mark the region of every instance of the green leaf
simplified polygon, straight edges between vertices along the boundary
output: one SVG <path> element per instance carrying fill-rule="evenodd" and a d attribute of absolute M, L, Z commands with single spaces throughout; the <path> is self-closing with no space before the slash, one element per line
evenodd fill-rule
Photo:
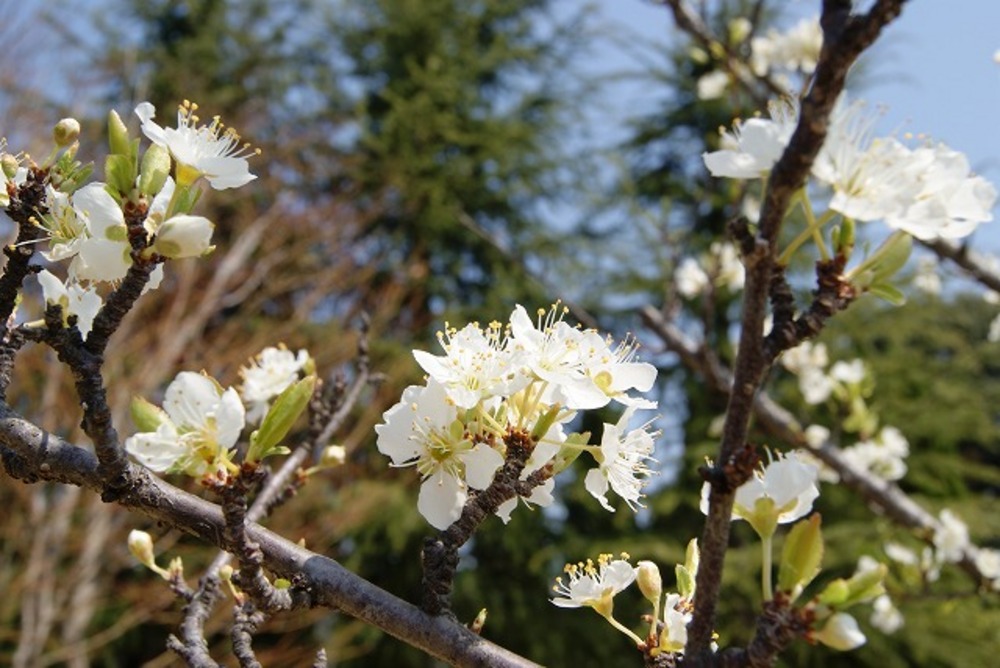
<path fill-rule="evenodd" d="M 778 586 L 780 590 L 791 594 L 793 601 L 815 577 L 819 573 L 824 551 L 820 514 L 816 513 L 807 520 L 796 523 L 787 536 L 782 552 L 778 580 Z"/>
<path fill-rule="evenodd" d="M 904 305 L 906 301 L 906 297 L 899 289 L 892 285 L 887 283 L 876 283 L 869 286 L 867 290 L 873 295 L 896 306 Z"/>
<path fill-rule="evenodd" d="M 277 398 L 264 418 L 259 428 L 251 436 L 251 444 L 246 457 L 246 463 L 252 463 L 277 454 L 287 454 L 289 449 L 277 446 L 287 435 L 294 423 L 306 408 L 312 396 L 317 380 L 316 375 L 311 375 L 287 387 Z"/>
<path fill-rule="evenodd" d="M 129 193 L 132 189 L 134 181 L 134 168 L 133 164 L 128 157 L 117 154 L 112 154 L 107 156 L 105 163 L 105 174 L 106 182 L 118 193 Z"/>

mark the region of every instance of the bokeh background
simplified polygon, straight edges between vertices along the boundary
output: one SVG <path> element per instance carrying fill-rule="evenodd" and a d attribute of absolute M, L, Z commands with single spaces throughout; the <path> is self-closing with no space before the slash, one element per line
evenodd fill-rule
<path fill-rule="evenodd" d="M 734 92 L 712 100 L 698 99 L 695 82 L 717 64 L 698 61 L 662 6 L 630 0 L 591 5 L 565 0 L 101 0 L 89 3 L 1 1 L 0 130 L 12 149 L 41 154 L 53 122 L 70 114 L 84 123 L 81 154 L 102 165 L 109 107 L 137 128 L 131 109 L 149 99 L 165 122 L 184 98 L 197 102 L 206 117 L 218 114 L 263 152 L 251 166 L 260 179 L 235 193 L 214 193 L 205 214 L 216 222 L 216 253 L 207 261 L 174 263 L 162 288 L 142 301 L 108 349 L 109 388 L 122 434 L 131 432 L 126 406 L 135 393 L 154 398 L 179 369 L 203 369 L 235 385 L 239 366 L 268 344 L 309 349 L 322 371 L 351 373 L 361 313 L 369 314 L 372 364 L 387 380 L 365 398 L 337 438 L 350 452 L 347 465 L 315 479 L 265 523 L 407 599 L 418 597 L 420 542 L 430 529 L 416 511 L 417 480 L 410 469 L 394 470 L 375 449 L 373 427 L 406 385 L 421 378 L 410 349 L 434 346 L 434 333 L 446 322 L 504 320 L 517 302 L 536 308 L 562 297 L 619 337 L 630 330 L 644 343 L 643 358 L 660 366 L 660 474 L 641 513 L 602 511 L 572 475 L 559 487 L 557 505 L 545 512 L 518 510 L 509 526 L 489 521 L 464 553 L 454 607 L 463 620 L 488 607 L 487 637 L 548 666 L 636 666 L 639 659 L 627 641 L 589 611 L 558 611 L 547 602 L 549 585 L 565 563 L 623 549 L 670 572 L 700 528 L 695 467 L 717 447 L 710 426 L 726 406 L 641 328 L 636 308 L 664 305 L 680 324 L 700 328 L 725 360 L 731 357 L 738 293 L 719 292 L 708 306 L 683 300 L 671 284 L 678 261 L 706 250 L 738 209 L 738 185 L 708 178 L 699 155 L 718 146 L 718 128 L 760 109 L 750 96 Z M 180 604 L 163 583 L 128 557 L 124 536 L 135 527 L 153 532 L 160 554 L 182 557 L 191 579 L 214 557 L 207 547 L 73 488 L 18 483 L 2 478 L 0 496 L 0 666 L 176 666 L 163 641 L 180 620 Z M 877 381 L 870 405 L 908 437 L 912 453 L 902 487 L 932 511 L 950 507 L 966 521 L 977 544 L 1000 548 L 1000 346 L 986 337 L 999 310 L 973 283 L 942 267 L 943 288 L 935 294 L 911 286 L 912 268 L 900 280 L 909 302 L 893 308 L 866 297 L 822 335 L 835 360 L 865 356 Z M 998 134 L 993 131 L 999 73 L 985 27 L 998 25 L 993 3 L 914 3 L 858 69 L 854 94 L 892 105 L 882 121 L 890 130 L 928 134 L 964 151 L 985 176 L 1000 176 Z M 783 661 L 793 666 L 986 666 L 1000 650 L 1000 603 L 953 568 L 932 586 L 894 570 L 888 586 L 907 623 L 890 637 L 866 626 L 869 644 L 847 655 L 799 644 Z M 256 640 L 265 666 L 308 665 L 321 645 L 335 666 L 432 666 L 434 661 L 373 629 L 327 609 L 272 619 Z M 827 530 L 826 578 L 852 573 L 859 553 L 884 559 L 884 543 L 920 544 L 845 490 L 829 485 L 818 503 Z M 34 350 L 21 358 L 11 402 L 46 428 L 81 443 L 71 379 L 51 355 Z M 723 644 L 748 640 L 758 599 L 759 546 L 746 526 L 736 527 L 718 628 Z M 721 35 L 733 17 L 755 15 L 760 33 L 816 14 L 818 2 L 695 2 Z M 799 397 L 794 379 L 778 371 L 770 389 L 807 424 L 820 418 Z M 227 662 L 229 611 L 222 604 L 208 625 L 214 656 Z M 989 252 L 1000 246 L 994 222 L 977 232 L 972 246 Z M 619 598 L 616 615 L 638 626 L 639 595 Z"/>

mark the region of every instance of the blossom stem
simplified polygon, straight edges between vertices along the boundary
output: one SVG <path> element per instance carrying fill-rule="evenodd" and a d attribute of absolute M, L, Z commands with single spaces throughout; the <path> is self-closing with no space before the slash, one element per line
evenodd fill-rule
<path fill-rule="evenodd" d="M 770 601 L 773 597 L 772 574 L 772 536 L 762 537 L 762 593 L 764 601 Z"/>
<path fill-rule="evenodd" d="M 637 644 L 635 645 L 641 645 L 644 641 L 639 636 L 619 622 L 610 614 L 602 615 L 613 627 L 625 634 Z"/>
<path fill-rule="evenodd" d="M 792 206 L 798 205 L 802 210 L 807 222 L 806 228 L 791 242 L 781 254 L 777 262 L 783 266 L 787 266 L 793 253 L 810 238 L 814 240 L 819 250 L 820 256 L 823 261 L 829 261 L 830 255 L 822 236 L 821 230 L 836 214 L 832 211 L 827 211 L 817 219 L 813 210 L 807 193 L 802 189 L 794 197 Z"/>

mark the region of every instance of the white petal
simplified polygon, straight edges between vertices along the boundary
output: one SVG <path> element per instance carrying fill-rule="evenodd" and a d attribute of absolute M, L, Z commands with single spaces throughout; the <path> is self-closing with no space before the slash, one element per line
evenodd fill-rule
<path fill-rule="evenodd" d="M 38 280 L 42 288 L 44 298 L 46 303 L 61 304 L 64 299 L 68 299 L 68 293 L 66 287 L 57 277 L 47 270 L 42 269 L 37 275 Z"/>
<path fill-rule="evenodd" d="M 484 489 L 490 485 L 498 468 L 504 464 L 504 457 L 496 450 L 480 442 L 471 450 L 463 454 L 461 458 L 465 465 L 466 481 L 470 487 L 480 490 Z"/>
<path fill-rule="evenodd" d="M 79 253 L 70 268 L 70 273 L 80 280 L 91 281 L 104 281 L 109 282 L 123 279 L 126 275 L 131 262 L 129 255 L 129 248 L 125 243 L 103 239 L 90 238 L 86 240 L 81 244 Z"/>
<path fill-rule="evenodd" d="M 217 428 L 217 442 L 222 450 L 227 450 L 235 445 L 245 425 L 246 411 L 235 388 L 228 388 L 223 394 L 215 412 Z"/>
<path fill-rule="evenodd" d="M 125 440 L 125 450 L 143 465 L 156 472 L 163 472 L 168 470 L 182 457 L 187 454 L 187 448 L 181 444 L 172 424 L 163 423 L 156 432 L 139 433 Z"/>
<path fill-rule="evenodd" d="M 220 396 L 217 386 L 208 378 L 202 374 L 191 372 L 180 372 L 170 384 L 166 390 L 163 407 L 174 423 L 179 426 L 195 427 L 204 425 L 209 414 L 215 410 L 220 401 Z"/>
<path fill-rule="evenodd" d="M 463 484 L 455 477 L 439 471 L 423 481 L 418 498 L 418 510 L 431 525 L 440 530 L 444 530 L 460 517 L 467 497 Z"/>
<path fill-rule="evenodd" d="M 611 512 L 615 512 L 615 509 L 611 506 L 606 497 L 609 487 L 608 481 L 603 472 L 599 468 L 589 470 L 585 478 L 585 486 L 588 492 L 598 500 L 605 509 Z"/>

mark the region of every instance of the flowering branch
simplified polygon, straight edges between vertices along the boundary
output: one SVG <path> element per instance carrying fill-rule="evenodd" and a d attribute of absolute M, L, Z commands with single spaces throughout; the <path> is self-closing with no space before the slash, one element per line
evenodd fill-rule
<path fill-rule="evenodd" d="M 845 83 L 848 71 L 856 59 L 877 37 L 885 26 L 901 12 L 902 0 L 880 0 L 864 15 L 852 16 L 849 0 L 825 0 L 821 20 L 824 36 L 823 46 L 810 91 L 802 101 L 799 121 L 785 150 L 772 170 L 763 199 L 759 227 L 751 252 L 743 256 L 747 274 L 741 322 L 741 335 L 734 371 L 733 391 L 730 395 L 718 460 L 721 465 L 729 462 L 746 441 L 754 400 L 769 367 L 763 334 L 763 325 L 777 253 L 777 240 L 785 214 L 794 193 L 801 189 L 825 138 L 830 115 Z M 698 573 L 694 615 L 690 628 L 685 664 L 708 660 L 725 554 L 728 546 L 730 521 L 735 493 L 731 485 L 713 485 L 708 516 L 702 540 L 702 562 Z"/>
<path fill-rule="evenodd" d="M 774 401 L 765 390 L 760 390 L 754 400 L 754 414 L 761 427 L 776 438 L 794 447 L 807 449 L 839 475 L 840 481 L 868 504 L 877 508 L 886 516 L 932 545 L 934 533 L 940 529 L 942 523 L 908 496 L 895 484 L 877 477 L 871 473 L 853 466 L 843 454 L 843 450 L 829 441 L 815 447 L 806 441 L 802 427 L 789 411 Z M 706 355 L 704 350 L 651 307 L 645 307 L 640 312 L 644 322 L 663 341 L 667 348 L 676 353 L 686 367 L 700 374 L 714 391 L 728 395 L 732 390 L 732 372 L 714 358 Z M 985 585 L 989 579 L 978 568 L 973 557 L 974 547 L 965 548 L 959 566 L 979 584 Z"/>
<path fill-rule="evenodd" d="M 424 542 L 421 561 L 423 569 L 422 588 L 422 609 L 430 615 L 450 615 L 450 598 L 455 572 L 459 562 L 458 551 L 472 536 L 482 522 L 497 511 L 503 503 L 520 495 L 529 497 L 532 489 L 549 477 L 545 468 L 535 472 L 535 480 L 519 485 L 521 474 L 534 448 L 535 443 L 529 434 L 512 430 L 505 438 L 508 451 L 507 459 L 487 488 L 469 498 L 464 507 L 460 518 L 435 537 L 428 537 Z"/>
<path fill-rule="evenodd" d="M 441 617 L 430 616 L 352 573 L 333 560 L 305 549 L 254 523 L 247 523 L 247 536 L 260 546 L 264 567 L 276 575 L 291 579 L 299 575 L 301 584 L 311 592 L 315 605 L 336 609 L 372 625 L 440 659 L 459 666 L 490 666 L 517 668 L 537 665 L 487 641 L 461 626 Z M 18 415 L 5 404 L 0 404 L 0 441 L 5 469 L 12 477 L 30 482 L 45 480 L 77 485 L 100 493 L 104 487 L 98 475 L 98 460 L 93 454 L 44 431 Z M 135 483 L 114 501 L 225 550 L 236 548 L 226 540 L 224 515 L 218 506 L 173 487 L 133 464 L 128 464 L 126 474 Z"/>

